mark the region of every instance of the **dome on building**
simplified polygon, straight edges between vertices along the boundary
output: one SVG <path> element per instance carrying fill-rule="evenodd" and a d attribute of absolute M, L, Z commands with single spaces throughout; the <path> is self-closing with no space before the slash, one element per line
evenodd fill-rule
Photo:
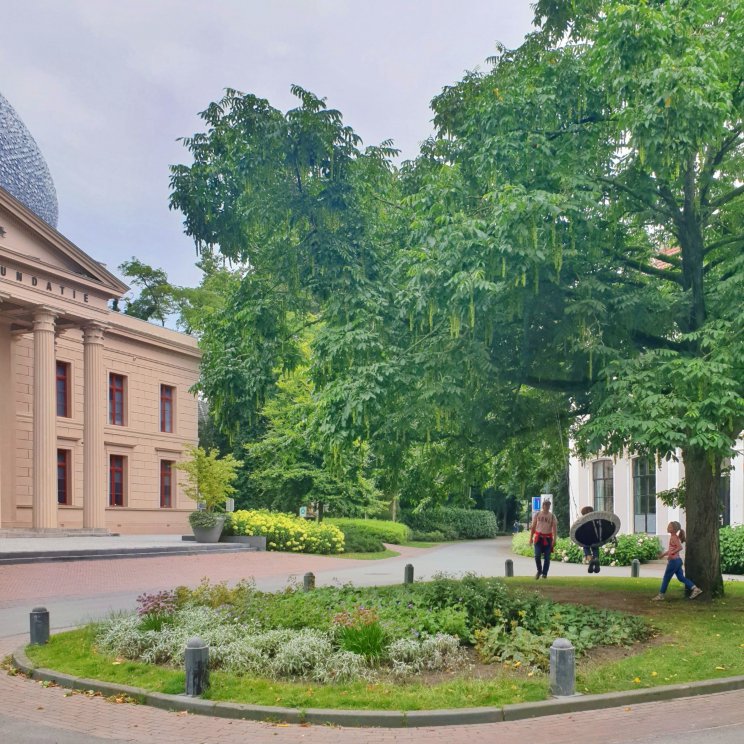
<path fill-rule="evenodd" d="M 48 167 L 33 137 L 10 103 L 0 93 L 0 186 L 51 226 L 56 228 L 58 216 L 58 207 L 55 187 Z"/>

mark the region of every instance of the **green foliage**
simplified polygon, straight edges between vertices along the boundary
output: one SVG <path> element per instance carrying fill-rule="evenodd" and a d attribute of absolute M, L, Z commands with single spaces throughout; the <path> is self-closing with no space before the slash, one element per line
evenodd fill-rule
<path fill-rule="evenodd" d="M 610 566 L 629 566 L 636 557 L 641 563 L 657 559 L 662 550 L 661 544 L 658 537 L 644 534 L 622 534 L 617 536 L 616 544 L 609 543 L 600 547 L 599 554 L 600 564 Z M 575 563 L 582 563 L 584 558 L 583 549 L 568 538 L 558 538 L 552 557 L 555 561 Z M 530 556 L 534 555 L 533 547 L 529 544 L 529 532 L 522 532 L 514 535 L 512 539 L 512 551 L 518 555 Z"/>
<path fill-rule="evenodd" d="M 410 530 L 407 525 L 400 522 L 395 522 L 387 520 L 369 519 L 332 518 L 325 521 L 338 526 L 345 534 L 351 528 L 362 531 L 375 536 L 381 542 L 399 545 L 408 541 L 411 539 Z"/>
<path fill-rule="evenodd" d="M 183 487 L 184 493 L 193 500 L 204 504 L 206 512 L 211 512 L 217 507 L 222 505 L 235 491 L 233 483 L 237 477 L 236 469 L 242 465 L 241 461 L 237 460 L 230 454 L 220 458 L 217 449 L 212 449 L 208 452 L 201 447 L 189 446 L 187 450 L 189 459 L 176 465 L 177 469 L 181 470 L 186 473 L 186 482 Z"/>
<path fill-rule="evenodd" d="M 724 573 L 735 574 L 744 574 L 744 526 L 730 527 L 727 526 L 720 529 L 719 535 L 721 555 L 721 568 Z"/>
<path fill-rule="evenodd" d="M 344 650 L 363 656 L 368 660 L 377 660 L 385 653 L 386 639 L 385 632 L 379 621 L 379 617 L 376 612 L 363 606 L 359 606 L 351 612 L 341 612 L 333 618 L 333 623 L 336 629 L 336 637 L 339 644 Z"/>
<path fill-rule="evenodd" d="M 192 528 L 199 528 L 210 529 L 216 525 L 219 518 L 215 512 L 198 510 L 190 513 L 189 516 L 189 522 Z"/>
<path fill-rule="evenodd" d="M 277 513 L 266 510 L 237 510 L 231 514 L 232 529 L 236 535 L 248 535 L 265 536 L 267 540 L 267 550 L 308 553 L 330 554 L 344 552 L 344 533 L 332 524 L 311 522 L 291 514 Z"/>
<path fill-rule="evenodd" d="M 346 553 L 384 552 L 385 546 L 378 535 L 354 524 L 340 525 L 336 524 L 343 533 L 345 542 L 344 549 Z M 329 523 L 329 520 L 324 520 L 324 523 Z"/>
<path fill-rule="evenodd" d="M 482 510 L 447 507 L 439 507 L 403 514 L 403 521 L 417 532 L 439 532 L 445 535 L 450 539 L 470 539 L 491 538 L 497 536 L 498 526 L 493 512 Z"/>
<path fill-rule="evenodd" d="M 164 270 L 151 267 L 133 256 L 131 259 L 122 263 L 119 268 L 123 275 L 132 281 L 134 285 L 140 288 L 140 294 L 135 299 L 127 298 L 125 314 L 145 320 L 156 319 L 164 326 L 167 318 L 176 311 L 177 307 L 175 297 L 177 289 L 168 282 L 167 274 Z"/>

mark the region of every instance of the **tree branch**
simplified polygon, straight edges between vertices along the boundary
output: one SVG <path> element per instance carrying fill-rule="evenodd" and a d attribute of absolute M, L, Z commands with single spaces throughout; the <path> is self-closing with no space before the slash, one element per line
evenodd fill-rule
<path fill-rule="evenodd" d="M 717 198 L 708 203 L 708 207 L 711 212 L 721 207 L 736 198 L 744 194 L 744 184 Z"/>
<path fill-rule="evenodd" d="M 663 269 L 657 268 L 649 264 L 624 256 L 619 256 L 620 260 L 628 266 L 637 270 L 644 274 L 665 280 L 682 286 L 683 279 L 681 274 L 673 273 L 671 269 Z"/>
<path fill-rule="evenodd" d="M 662 214 L 671 219 L 675 219 L 675 214 L 671 211 L 660 206 L 648 198 L 648 196 L 637 192 L 633 189 L 615 179 L 607 177 L 598 177 L 600 182 L 610 186 L 626 193 L 652 211 Z M 657 192 L 653 192 L 660 196 L 662 195 Z"/>

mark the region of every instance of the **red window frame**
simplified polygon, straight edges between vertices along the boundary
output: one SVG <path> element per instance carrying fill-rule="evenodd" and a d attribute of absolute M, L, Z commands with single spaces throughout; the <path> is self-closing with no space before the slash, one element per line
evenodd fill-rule
<path fill-rule="evenodd" d="M 70 363 L 56 361 L 56 415 L 59 417 L 70 417 Z"/>
<path fill-rule="evenodd" d="M 109 474 L 109 506 L 124 506 L 124 456 L 120 455 L 110 455 Z"/>
<path fill-rule="evenodd" d="M 161 460 L 160 469 L 160 508 L 172 508 L 173 504 L 173 469 L 174 461 Z"/>
<path fill-rule="evenodd" d="M 173 433 L 173 422 L 175 390 L 174 386 L 160 385 L 160 432 Z"/>
<path fill-rule="evenodd" d="M 119 374 L 111 373 L 109 376 L 109 424 L 124 426 L 124 376 Z"/>
<path fill-rule="evenodd" d="M 58 504 L 63 505 L 70 505 L 70 451 L 65 449 L 57 449 L 57 494 Z"/>

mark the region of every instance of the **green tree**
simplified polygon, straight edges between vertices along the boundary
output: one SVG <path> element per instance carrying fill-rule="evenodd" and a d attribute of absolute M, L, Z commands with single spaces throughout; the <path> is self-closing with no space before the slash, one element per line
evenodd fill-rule
<path fill-rule="evenodd" d="M 189 459 L 179 463 L 175 466 L 186 474 L 186 481 L 183 487 L 184 493 L 195 502 L 204 504 L 206 512 L 213 512 L 217 507 L 222 506 L 225 502 L 235 491 L 233 484 L 237 477 L 237 469 L 242 465 L 242 461 L 237 460 L 230 454 L 220 458 L 217 449 L 212 449 L 208 452 L 201 447 L 190 446 L 187 450 Z"/>
<path fill-rule="evenodd" d="M 718 546 L 716 475 L 744 425 L 743 313 L 740 300 L 744 278 L 742 201 L 744 61 L 739 51 L 744 40 L 744 7 L 737 1 L 676 0 L 623 3 L 597 0 L 577 3 L 573 15 L 563 15 L 564 3 L 539 3 L 546 23 L 517 50 L 500 49 L 490 73 L 468 75 L 433 102 L 438 135 L 411 168 L 413 221 L 404 267 L 412 326 L 432 329 L 424 341 L 426 355 L 436 360 L 455 345 L 446 338 L 465 339 L 458 357 L 475 370 L 488 358 L 491 387 L 502 392 L 538 388 L 565 396 L 566 411 L 592 416 L 577 432 L 584 451 L 630 451 L 672 458 L 681 449 L 687 480 L 688 572 L 710 597 L 722 592 Z M 435 332 L 443 315 L 447 327 Z"/>
<path fill-rule="evenodd" d="M 168 317 L 177 310 L 175 295 L 177 290 L 169 283 L 166 272 L 161 269 L 152 267 L 133 256 L 130 260 L 123 262 L 118 269 L 136 286 L 140 288 L 139 295 L 135 298 L 126 300 L 125 314 L 145 320 L 156 319 L 164 326 Z"/>

